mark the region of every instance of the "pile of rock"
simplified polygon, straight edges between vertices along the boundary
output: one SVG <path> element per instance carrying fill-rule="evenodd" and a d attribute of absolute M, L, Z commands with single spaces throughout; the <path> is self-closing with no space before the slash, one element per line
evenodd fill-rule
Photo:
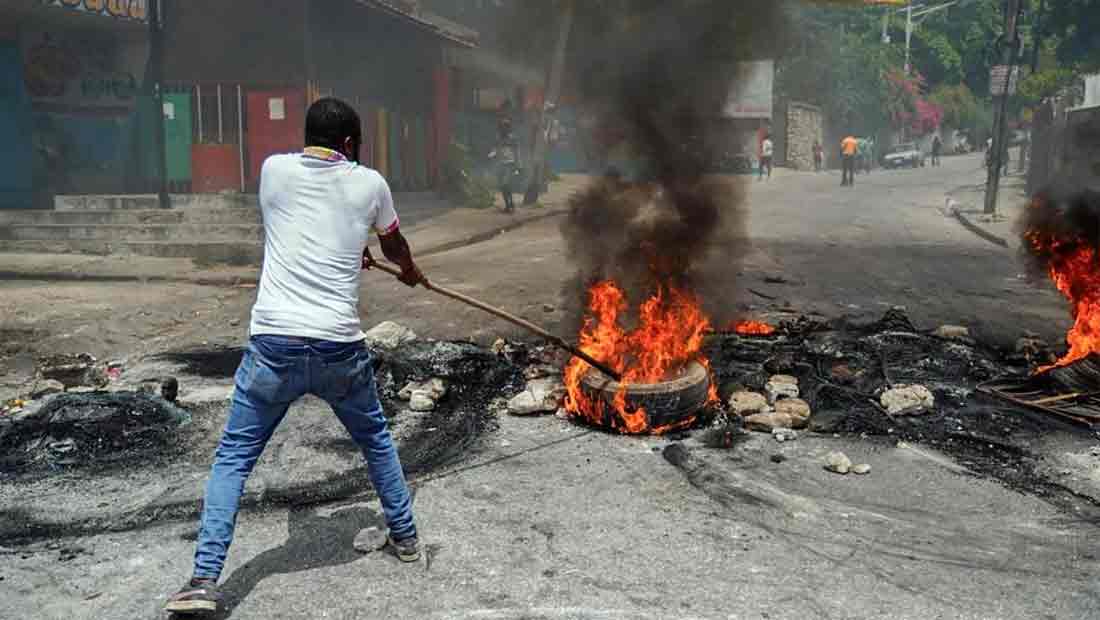
<path fill-rule="evenodd" d="M 826 455 L 824 463 L 824 468 L 828 471 L 839 474 L 844 475 L 851 473 L 859 475 L 865 475 L 871 472 L 871 466 L 865 463 L 861 464 L 853 465 L 849 457 L 842 452 L 834 451 Z"/>
<path fill-rule="evenodd" d="M 566 389 L 560 378 L 556 376 L 549 376 L 528 380 L 524 390 L 508 401 L 508 410 L 510 414 L 520 416 L 532 415 L 557 412 L 562 406 L 566 395 Z"/>
<path fill-rule="evenodd" d="M 447 393 L 447 386 L 442 378 L 432 378 L 426 381 L 417 382 L 413 381 L 406 384 L 397 394 L 398 398 L 409 403 L 409 409 L 415 412 L 426 412 L 433 411 L 438 403 Z"/>
<path fill-rule="evenodd" d="M 386 321 L 377 325 L 365 333 L 366 344 L 374 349 L 392 350 L 417 339 L 417 334 L 407 327 L 391 321 Z"/>
<path fill-rule="evenodd" d="M 728 407 L 731 412 L 743 418 L 747 429 L 771 433 L 777 429 L 793 429 L 804 428 L 808 422 L 812 412 L 809 404 L 800 398 L 798 378 L 790 375 L 777 374 L 770 377 L 765 385 L 764 394 L 746 390 L 735 391 L 728 399 Z M 779 441 L 794 439 L 789 435 L 781 434 L 776 436 Z"/>
<path fill-rule="evenodd" d="M 880 397 L 880 402 L 890 415 L 918 415 L 931 411 L 935 404 L 935 398 L 933 394 L 927 387 L 920 385 L 898 385 L 884 391 Z"/>

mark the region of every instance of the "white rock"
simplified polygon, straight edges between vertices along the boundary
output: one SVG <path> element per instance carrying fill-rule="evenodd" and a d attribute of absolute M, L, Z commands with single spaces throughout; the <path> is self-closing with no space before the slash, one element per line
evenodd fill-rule
<path fill-rule="evenodd" d="M 840 474 L 848 474 L 852 466 L 850 459 L 842 452 L 835 451 L 829 453 L 825 459 L 825 469 Z"/>
<path fill-rule="evenodd" d="M 851 472 L 858 475 L 865 475 L 871 472 L 871 465 L 864 463 L 855 465 L 851 468 Z"/>
<path fill-rule="evenodd" d="M 409 407 L 412 411 L 421 412 L 425 412 L 434 410 L 436 404 L 436 400 L 432 398 L 431 393 L 425 390 L 416 390 L 412 392 L 409 402 Z"/>
<path fill-rule="evenodd" d="M 798 437 L 798 433 L 794 430 L 786 428 L 772 428 L 772 436 L 777 442 L 782 443 L 789 441 L 795 441 Z"/>
<path fill-rule="evenodd" d="M 386 544 L 386 533 L 382 528 L 376 527 L 369 527 L 361 530 L 356 536 L 353 541 L 353 548 L 362 553 L 370 553 L 382 549 Z"/>
<path fill-rule="evenodd" d="M 763 412 L 768 409 L 768 401 L 763 395 L 749 391 L 736 391 L 729 397 L 728 404 L 731 412 L 741 416 L 745 416 Z"/>
<path fill-rule="evenodd" d="M 447 391 L 447 385 L 441 378 L 433 378 L 426 381 L 420 382 L 409 382 L 398 392 L 397 397 L 402 400 L 409 401 L 412 397 L 413 393 L 417 391 L 426 392 L 433 401 L 437 401 L 443 397 Z"/>
<path fill-rule="evenodd" d="M 750 415 L 744 419 L 745 427 L 750 430 L 772 433 L 775 429 L 784 428 L 790 429 L 795 421 L 788 415 L 775 412 L 767 412 Z"/>
<path fill-rule="evenodd" d="M 396 348 L 404 344 L 417 339 L 417 335 L 409 328 L 391 321 L 386 321 L 377 325 L 365 333 L 367 344 L 373 348 L 390 349 Z"/>
<path fill-rule="evenodd" d="M 968 328 L 963 326 L 951 325 L 942 325 L 933 332 L 933 336 L 949 340 L 969 340 L 971 336 Z"/>
<path fill-rule="evenodd" d="M 765 392 L 768 402 L 773 404 L 782 399 L 794 398 L 798 398 L 800 394 L 797 378 L 789 375 L 773 375 L 765 385 Z"/>
<path fill-rule="evenodd" d="M 935 403 L 934 396 L 926 387 L 919 385 L 900 385 L 884 392 L 880 398 L 881 405 L 892 415 L 907 410 L 924 410 L 931 409 Z"/>
<path fill-rule="evenodd" d="M 503 339 L 499 338 L 492 344 L 491 349 L 495 355 L 502 355 L 507 347 L 507 342 Z"/>
<path fill-rule="evenodd" d="M 806 425 L 811 415 L 811 409 L 809 404 L 805 401 L 799 398 L 786 398 L 775 403 L 775 411 L 779 414 L 784 414 L 788 416 L 792 419 L 794 428 L 801 428 Z"/>
<path fill-rule="evenodd" d="M 530 415 L 540 413 L 551 413 L 557 411 L 561 406 L 566 393 L 563 383 L 558 378 L 546 378 L 528 381 L 525 390 L 513 397 L 508 403 L 508 411 L 513 415 Z"/>

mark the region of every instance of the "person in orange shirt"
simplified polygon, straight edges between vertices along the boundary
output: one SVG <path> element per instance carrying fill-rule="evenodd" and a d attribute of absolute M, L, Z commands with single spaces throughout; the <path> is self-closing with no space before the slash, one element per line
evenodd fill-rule
<path fill-rule="evenodd" d="M 854 186 L 855 161 L 858 150 L 858 141 L 853 135 L 849 135 L 841 141 L 842 169 L 842 186 Z"/>

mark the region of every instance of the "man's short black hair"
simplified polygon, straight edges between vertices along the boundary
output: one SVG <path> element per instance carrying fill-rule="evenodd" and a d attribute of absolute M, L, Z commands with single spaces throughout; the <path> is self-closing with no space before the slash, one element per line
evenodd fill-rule
<path fill-rule="evenodd" d="M 320 99 L 313 103 L 307 112 L 305 126 L 305 146 L 318 146 L 343 151 L 345 138 L 351 137 L 357 150 L 362 141 L 361 121 L 357 112 L 347 103 L 338 99 L 329 97 Z"/>

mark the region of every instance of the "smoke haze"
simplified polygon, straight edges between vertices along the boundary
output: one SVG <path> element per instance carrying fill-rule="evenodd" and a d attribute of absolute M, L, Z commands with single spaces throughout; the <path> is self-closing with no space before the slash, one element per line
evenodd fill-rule
<path fill-rule="evenodd" d="M 661 283 L 688 287 L 700 295 L 705 309 L 717 324 L 731 318 L 735 308 L 734 283 L 747 248 L 745 178 L 707 177 L 709 149 L 716 146 L 711 136 L 727 98 L 736 88 L 736 61 L 773 58 L 784 28 L 782 2 L 707 0 L 692 2 L 664 3 L 657 9 L 623 20 L 615 32 L 588 39 L 593 49 L 582 50 L 579 85 L 583 105 L 596 113 L 598 133 L 637 164 L 620 178 L 610 174 L 573 198 L 571 211 L 561 228 L 569 255 L 579 268 L 575 279 L 567 284 L 566 299 L 573 298 L 578 319 L 588 285 L 601 279 L 616 279 L 635 307 Z"/>

